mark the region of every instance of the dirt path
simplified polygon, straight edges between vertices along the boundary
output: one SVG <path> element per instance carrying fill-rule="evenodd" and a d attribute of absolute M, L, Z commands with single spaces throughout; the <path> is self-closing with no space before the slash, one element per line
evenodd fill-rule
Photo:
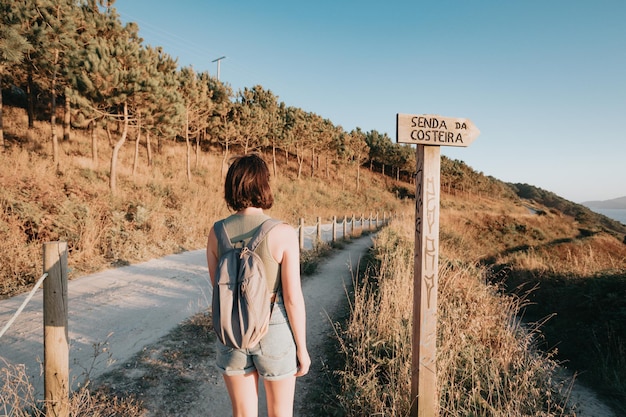
<path fill-rule="evenodd" d="M 139 264 L 101 272 L 70 281 L 68 292 L 68 324 L 70 344 L 70 380 L 76 385 L 87 371 L 93 379 L 108 370 L 111 365 L 125 362 L 146 345 L 156 341 L 185 319 L 207 308 L 211 296 L 204 250 L 199 250 L 173 255 Z M 43 295 L 40 289 L 0 341 L 0 356 L 15 364 L 20 363 L 25 365 L 38 394 L 43 392 L 43 382 L 40 373 L 40 363 L 43 359 Z M 26 298 L 25 294 L 0 302 L 0 323 L 6 323 Z M 97 356 L 94 350 L 102 351 Z"/>
<path fill-rule="evenodd" d="M 183 324 L 176 330 L 155 343 L 145 347 L 140 353 L 112 372 L 105 375 L 98 381 L 119 393 L 136 393 L 150 411 L 150 417 L 173 416 L 198 417 L 231 415 L 230 405 L 221 375 L 214 366 L 215 339 L 201 313 L 190 323 Z M 371 237 L 366 236 L 345 245 L 345 249 L 335 252 L 320 264 L 315 274 L 304 279 L 303 290 L 307 307 L 307 340 L 313 364 L 308 375 L 297 380 L 296 391 L 295 416 L 310 417 L 314 415 L 307 410 L 307 394 L 325 383 L 322 369 L 324 361 L 324 345 L 333 332 L 331 320 L 337 308 L 344 306 L 347 299 L 346 290 L 352 283 L 352 270 L 358 269 L 358 262 L 372 244 Z M 260 417 L 267 416 L 262 382 L 260 387 Z"/>
<path fill-rule="evenodd" d="M 170 256 L 135 265 L 104 271 L 69 282 L 70 379 L 75 387 L 88 375 L 91 380 L 100 380 L 116 391 L 136 394 L 149 405 L 154 405 L 154 415 L 209 416 L 230 415 L 230 406 L 221 377 L 213 368 L 214 354 L 213 346 L 204 340 L 194 340 L 200 336 L 197 325 L 179 326 L 182 322 L 207 310 L 211 296 L 204 249 Z M 351 242 L 324 261 L 315 275 L 306 278 L 303 285 L 307 306 L 307 334 L 313 364 L 310 374 L 298 380 L 297 388 L 298 410 L 305 394 L 315 382 L 321 368 L 321 343 L 332 329 L 328 316 L 346 298 L 344 284 L 351 284 L 350 263 L 358 261 L 372 243 L 370 235 Z M 42 294 L 40 290 L 0 341 L 0 356 L 14 364 L 24 364 L 37 392 L 42 396 L 43 384 L 39 366 L 43 358 Z M 0 323 L 6 323 L 25 298 L 26 294 L 0 302 Z M 185 360 L 185 370 L 177 370 L 177 376 L 168 371 L 182 365 L 175 359 L 176 355 Z"/>

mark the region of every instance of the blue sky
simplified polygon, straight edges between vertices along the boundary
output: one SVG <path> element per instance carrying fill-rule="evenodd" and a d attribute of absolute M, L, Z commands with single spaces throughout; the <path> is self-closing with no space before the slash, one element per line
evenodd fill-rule
<path fill-rule="evenodd" d="M 348 131 L 356 127 L 386 133 L 395 141 L 396 113 L 432 114 L 472 120 L 482 133 L 468 148 L 442 147 L 441 154 L 463 161 L 477 171 L 507 182 L 526 183 L 549 190 L 571 201 L 606 200 L 626 195 L 626 0 L 538 0 L 340 1 L 191 1 L 117 0 L 115 5 L 123 21 L 137 21 L 145 44 L 161 46 L 183 66 L 193 65 L 196 70 L 217 74 L 216 58 L 227 56 L 220 62 L 220 80 L 231 85 L 235 91 L 258 84 L 270 90 L 286 104 L 319 114 Z"/>

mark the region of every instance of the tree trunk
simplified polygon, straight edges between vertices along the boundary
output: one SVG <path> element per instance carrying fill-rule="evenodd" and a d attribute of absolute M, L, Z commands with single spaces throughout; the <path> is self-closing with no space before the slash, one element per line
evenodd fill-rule
<path fill-rule="evenodd" d="M 107 123 L 106 127 L 105 127 L 107 135 L 107 136 L 109 143 L 110 146 L 114 146 L 112 136 L 108 123 Z"/>
<path fill-rule="evenodd" d="M 185 134 L 186 146 L 186 166 L 187 176 L 188 182 L 191 182 L 191 160 L 190 162 L 191 154 L 191 145 L 189 139 L 189 112 L 187 109 L 186 116 Z"/>
<path fill-rule="evenodd" d="M 298 170 L 297 179 L 300 179 L 304 160 L 304 158 L 301 152 L 297 151 L 296 154 L 298 166 Z"/>
<path fill-rule="evenodd" d="M 133 178 L 136 174 L 136 173 L 138 166 L 139 152 L 141 133 L 141 123 L 139 122 L 136 140 L 135 143 L 135 148 L 133 162 L 133 168 L 132 172 Z"/>
<path fill-rule="evenodd" d="M 230 140 L 226 139 L 225 147 L 223 155 L 223 157 L 220 169 L 222 179 L 225 178 L 225 172 L 224 168 L 226 165 L 229 152 L 229 141 Z"/>
<path fill-rule="evenodd" d="M 358 193 L 360 190 L 360 164 L 357 163 L 357 167 L 356 190 Z"/>
<path fill-rule="evenodd" d="M 272 145 L 272 153 L 273 167 L 274 177 L 277 177 L 277 171 L 276 152 L 276 147 L 274 143 Z M 1 118 L 0 121 L 1 123 Z"/>
<path fill-rule="evenodd" d="M 124 144 L 125 143 L 128 131 L 128 111 L 127 104 L 126 101 L 123 105 L 123 126 L 121 136 L 120 138 L 114 146 L 111 158 L 110 181 L 110 188 L 113 194 L 116 192 L 116 178 L 117 160 L 119 151 Z"/>
<path fill-rule="evenodd" d="M 58 48 L 55 52 L 54 64 L 55 68 L 53 72 L 51 86 L 51 128 L 52 140 L 53 158 L 53 162 L 59 167 L 59 146 L 58 139 L 56 131 L 56 88 L 57 74 L 56 65 L 58 61 L 59 53 Z"/>
<path fill-rule="evenodd" d="M 152 165 L 152 154 L 150 138 L 150 133 L 148 130 L 146 133 L 146 141 L 148 165 L 150 168 Z"/>
<path fill-rule="evenodd" d="M 94 169 L 97 168 L 98 164 L 98 148 L 96 130 L 96 119 L 92 120 L 90 124 L 91 128 L 92 155 L 93 165 Z"/>
<path fill-rule="evenodd" d="M 201 131 L 198 131 L 196 135 L 195 150 L 195 164 L 194 162 L 196 169 L 199 165 L 200 145 L 201 137 Z"/>
<path fill-rule="evenodd" d="M 65 94 L 64 116 L 63 123 L 63 141 L 70 141 L 71 125 L 71 102 L 69 96 L 70 91 L 67 87 Z"/>
<path fill-rule="evenodd" d="M 29 69 L 27 84 L 27 102 L 28 124 L 28 128 L 33 130 L 34 126 L 34 96 L 33 98 L 34 93 L 33 88 L 34 90 L 34 83 L 32 75 L 32 69 Z"/>

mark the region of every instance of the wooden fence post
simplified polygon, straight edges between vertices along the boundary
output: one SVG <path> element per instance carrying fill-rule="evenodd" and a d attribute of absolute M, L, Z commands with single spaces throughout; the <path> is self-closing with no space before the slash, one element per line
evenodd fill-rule
<path fill-rule="evenodd" d="M 317 240 L 316 244 L 317 244 L 322 241 L 322 222 L 321 217 L 317 217 Z"/>
<path fill-rule="evenodd" d="M 343 239 L 346 240 L 347 240 L 347 217 L 348 216 L 344 215 L 343 222 Z"/>
<path fill-rule="evenodd" d="M 354 236 L 355 224 L 355 216 L 353 213 L 351 223 L 351 230 L 350 237 L 352 238 Z"/>
<path fill-rule="evenodd" d="M 337 217 L 335 216 L 333 216 L 332 221 L 332 242 L 336 242 L 336 223 Z"/>
<path fill-rule="evenodd" d="M 69 352 L 67 303 L 68 299 L 67 289 L 68 283 L 67 242 L 49 242 L 44 244 L 43 251 L 43 272 L 49 274 L 44 282 L 43 296 L 44 318 L 44 395 L 46 412 L 46 416 L 63 417 L 69 416 Z"/>

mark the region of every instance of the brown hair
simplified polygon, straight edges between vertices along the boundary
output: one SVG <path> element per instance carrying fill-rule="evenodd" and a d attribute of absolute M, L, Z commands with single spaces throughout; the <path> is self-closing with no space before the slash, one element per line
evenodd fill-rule
<path fill-rule="evenodd" d="M 269 170 L 264 160 L 258 154 L 247 154 L 249 155 L 238 156 L 233 158 L 226 177 L 225 184 L 225 199 L 228 207 L 235 211 L 239 211 L 249 207 L 255 207 L 264 209 L 268 209 L 272 207 L 274 199 L 269 183 L 270 177 Z"/>

